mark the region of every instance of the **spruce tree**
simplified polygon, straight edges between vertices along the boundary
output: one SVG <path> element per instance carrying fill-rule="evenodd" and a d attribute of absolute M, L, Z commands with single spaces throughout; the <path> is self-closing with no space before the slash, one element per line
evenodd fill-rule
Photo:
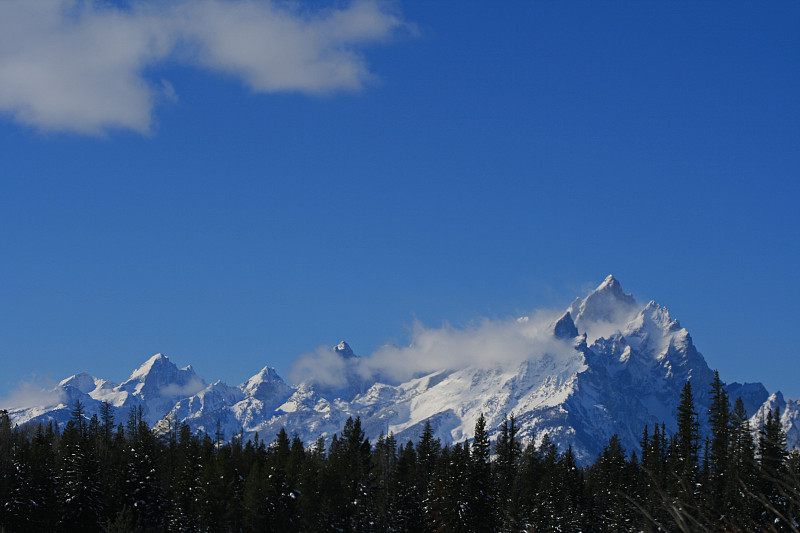
<path fill-rule="evenodd" d="M 519 503 L 514 490 L 514 482 L 518 469 L 521 452 L 521 444 L 517 436 L 518 431 L 514 414 L 504 419 L 495 446 L 496 458 L 493 464 L 497 490 L 497 520 L 501 531 L 515 531 L 519 529 Z"/>
<path fill-rule="evenodd" d="M 377 530 L 389 532 L 392 519 L 396 512 L 395 505 L 396 471 L 397 457 L 397 441 L 391 431 L 388 436 L 380 435 L 376 442 L 372 457 L 371 471 L 374 481 L 374 493 L 375 525 Z"/>
<path fill-rule="evenodd" d="M 60 440 L 60 466 L 57 478 L 57 491 L 59 502 L 59 516 L 57 529 L 64 532 L 83 531 L 89 532 L 98 531 L 102 512 L 101 503 L 98 466 L 89 446 L 83 418 L 83 407 L 80 402 L 76 402 L 71 419 L 66 425 Z"/>
<path fill-rule="evenodd" d="M 702 483 L 700 478 L 699 459 L 699 424 L 694 405 L 691 382 L 687 380 L 682 390 L 677 411 L 677 432 L 671 437 L 667 450 L 667 490 L 659 493 L 661 497 L 660 506 L 656 510 L 653 521 L 670 530 L 689 531 L 702 529 L 702 517 L 700 511 Z"/>
<path fill-rule="evenodd" d="M 557 469 L 561 483 L 559 489 L 557 521 L 560 525 L 559 529 L 563 531 L 584 531 L 587 525 L 586 504 L 585 500 L 583 471 L 579 468 L 571 444 L 567 449 L 559 458 Z"/>
<path fill-rule="evenodd" d="M 7 410 L 0 410 L 0 502 L 10 501 L 14 469 L 12 458 L 12 432 L 10 420 Z M 11 521 L 9 512 L 5 505 L 0 505 L 0 530 L 9 526 Z"/>
<path fill-rule="evenodd" d="M 476 531 L 481 532 L 493 531 L 495 526 L 495 492 L 492 481 L 490 459 L 490 442 L 486 425 L 486 421 L 482 412 L 475 426 L 472 449 L 471 488 L 471 512 Z"/>
<path fill-rule="evenodd" d="M 631 519 L 631 503 L 630 498 L 632 481 L 629 466 L 626 460 L 626 455 L 617 434 L 611 437 L 593 465 L 589 469 L 587 484 L 593 500 L 593 515 L 603 528 L 610 531 L 618 531 L 624 529 Z M 645 436 L 643 444 L 647 445 Z"/>
<path fill-rule="evenodd" d="M 325 514 L 325 495 L 322 484 L 327 477 L 327 465 L 325 443 L 324 437 L 319 436 L 306 455 L 298 476 L 298 490 L 300 494 L 298 505 L 298 511 L 300 519 L 299 530 L 304 531 L 322 531 L 326 529 Z"/>
<path fill-rule="evenodd" d="M 227 470 L 224 464 L 225 456 L 220 453 L 223 448 L 217 447 L 216 440 L 212 440 L 208 435 L 204 435 L 201 445 L 200 474 L 199 484 L 198 505 L 199 522 L 201 531 L 205 530 L 214 531 L 224 531 L 229 521 L 230 505 L 232 490 L 232 479 L 226 475 Z"/>
<path fill-rule="evenodd" d="M 417 455 L 412 442 L 408 441 L 401 449 L 398 458 L 396 470 L 396 479 L 397 486 L 395 496 L 396 517 L 393 523 L 393 529 L 397 531 L 426 531 L 425 520 L 425 515 L 423 511 L 423 491 L 419 485 L 417 461 Z"/>
<path fill-rule="evenodd" d="M 201 491 L 201 460 L 199 439 L 193 434 L 187 424 L 183 422 L 178 431 L 176 446 L 176 465 L 171 477 L 168 494 L 170 498 L 168 513 L 168 530 L 180 533 L 196 533 L 199 529 L 199 520 L 198 513 Z"/>
<path fill-rule="evenodd" d="M 693 493 L 698 474 L 699 464 L 699 424 L 694 405 L 691 383 L 688 379 L 683 388 L 680 398 L 680 402 L 677 411 L 676 457 L 677 473 L 682 486 Z"/>
<path fill-rule="evenodd" d="M 33 529 L 32 518 L 36 508 L 37 493 L 32 474 L 32 466 L 30 462 L 30 445 L 27 439 L 20 435 L 19 429 L 12 430 L 13 450 L 11 459 L 12 467 L 9 485 L 10 489 L 6 498 L 0 501 L 0 513 L 5 515 L 5 525 L 9 531 L 29 531 Z"/>
<path fill-rule="evenodd" d="M 714 371 L 714 377 L 711 383 L 710 395 L 711 403 L 708 413 L 708 419 L 710 427 L 710 439 L 708 447 L 706 472 L 708 501 L 709 508 L 712 514 L 709 518 L 715 522 L 724 517 L 727 510 L 725 504 L 731 495 L 729 448 L 731 438 L 730 411 L 730 405 L 726 391 L 717 371 Z"/>
<path fill-rule="evenodd" d="M 163 502 L 163 490 L 159 474 L 159 469 L 157 459 L 159 444 L 144 419 L 141 406 L 131 409 L 129 424 L 129 430 L 126 456 L 127 464 L 123 485 L 124 495 L 124 501 L 139 523 L 146 528 L 157 528 L 161 526 L 164 515 Z"/>
<path fill-rule="evenodd" d="M 754 496 L 758 488 L 758 468 L 755 451 L 755 445 L 748 415 L 741 397 L 736 400 L 731 419 L 731 440 L 729 452 L 730 462 L 730 480 L 731 490 L 728 503 L 732 526 L 745 531 L 754 529 L 756 516 L 756 500 Z"/>
<path fill-rule="evenodd" d="M 265 486 L 266 492 L 267 509 L 266 516 L 267 531 L 273 531 L 277 532 L 290 530 L 296 522 L 296 498 L 295 489 L 291 484 L 287 468 L 289 464 L 291 455 L 291 444 L 285 429 L 281 428 L 274 441 L 270 446 L 267 452 L 265 473 L 268 479 Z"/>
<path fill-rule="evenodd" d="M 536 521 L 536 512 L 539 508 L 540 485 L 543 475 L 543 456 L 535 441 L 531 441 L 525 448 L 520 458 L 520 471 L 515 480 L 515 491 L 519 496 L 520 507 L 519 512 L 521 524 L 521 529 L 526 528 L 531 529 Z"/>
<path fill-rule="evenodd" d="M 244 531 L 247 533 L 256 533 L 266 530 L 268 523 L 268 509 L 267 482 L 268 476 L 266 475 L 264 461 L 256 460 L 251 467 L 244 485 Z"/>
<path fill-rule="evenodd" d="M 778 479 L 785 465 L 785 461 L 787 456 L 786 441 L 786 437 L 780 419 L 780 409 L 777 407 L 769 410 L 763 422 L 759 432 L 759 456 L 762 475 L 765 479 L 767 484 Z"/>
<path fill-rule="evenodd" d="M 444 481 L 447 488 L 445 512 L 446 518 L 446 530 L 455 533 L 459 533 L 471 531 L 470 514 L 470 500 L 469 487 L 470 467 L 472 459 L 469 442 L 455 444 L 449 455 L 449 461 L 446 466 L 448 467 Z"/>
<path fill-rule="evenodd" d="M 775 518 L 775 524 L 782 524 L 782 527 L 787 527 L 786 511 L 789 504 L 784 475 L 788 453 L 786 447 L 786 438 L 780 418 L 780 412 L 778 407 L 768 411 L 759 431 L 758 449 L 760 469 L 760 480 L 762 503 Z"/>
<path fill-rule="evenodd" d="M 425 422 L 422 433 L 416 445 L 417 485 L 420 490 L 425 514 L 427 522 L 433 522 L 432 514 L 434 513 L 433 491 L 435 479 L 435 472 L 441 448 L 439 439 L 435 438 L 431 422 L 428 418 Z"/>

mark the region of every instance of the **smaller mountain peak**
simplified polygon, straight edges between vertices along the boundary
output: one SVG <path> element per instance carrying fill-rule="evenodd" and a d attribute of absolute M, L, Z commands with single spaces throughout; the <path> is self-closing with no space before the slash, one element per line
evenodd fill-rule
<path fill-rule="evenodd" d="M 604 288 L 602 287 L 607 286 L 620 285 L 618 280 L 612 275 L 614 274 L 609 274 L 598 288 L 599 289 Z"/>
<path fill-rule="evenodd" d="M 245 382 L 244 386 L 266 382 L 277 381 L 283 382 L 283 380 L 277 372 L 274 367 L 266 366 L 256 374 L 250 378 Z"/>
<path fill-rule="evenodd" d="M 357 357 L 349 345 L 345 341 L 341 341 L 334 349 L 334 353 L 335 353 L 345 359 L 348 359 Z"/>
<path fill-rule="evenodd" d="M 145 378 L 154 368 L 169 367 L 174 367 L 175 365 L 170 362 L 167 356 L 161 353 L 157 353 L 144 362 L 139 368 L 132 373 L 128 381 Z"/>
<path fill-rule="evenodd" d="M 239 389 L 246 395 L 265 401 L 270 401 L 278 397 L 283 398 L 289 396 L 291 390 L 285 383 L 273 367 L 265 366 L 261 371 L 239 386 Z"/>
<path fill-rule="evenodd" d="M 62 387 L 66 387 L 70 386 L 75 388 L 84 393 L 88 393 L 96 388 L 96 378 L 86 372 L 77 374 L 63 380 L 58 384 Z"/>
<path fill-rule="evenodd" d="M 557 339 L 571 339 L 576 337 L 580 334 L 576 327 L 569 311 L 568 311 L 558 319 L 554 326 L 554 334 Z"/>

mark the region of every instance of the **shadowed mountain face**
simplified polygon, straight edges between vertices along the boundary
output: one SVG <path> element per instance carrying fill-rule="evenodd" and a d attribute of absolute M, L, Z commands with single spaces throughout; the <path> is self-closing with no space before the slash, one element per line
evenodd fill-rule
<path fill-rule="evenodd" d="M 676 409 L 682 387 L 688 379 L 692 383 L 696 405 L 702 424 L 710 403 L 708 391 L 713 375 L 688 332 L 654 301 L 641 305 L 610 275 L 595 290 L 546 322 L 534 317 L 491 326 L 515 342 L 501 346 L 519 347 L 520 355 L 511 358 L 497 353 L 497 347 L 475 334 L 461 347 L 486 350 L 486 355 L 464 358 L 465 363 L 418 373 L 399 382 L 382 379 L 374 358 L 359 358 L 345 341 L 318 356 L 338 373 L 324 384 L 309 380 L 290 386 L 269 366 L 235 388 L 219 381 L 209 385 L 189 367 L 180 370 L 162 354 L 151 357 L 120 386 L 82 373 L 63 380 L 53 392 L 54 404 L 12 410 L 9 415 L 18 423 L 52 420 L 65 423 L 76 400 L 83 402 L 88 416 L 98 412 L 104 400 L 113 405 L 117 422 L 124 422 L 131 407 L 142 406 L 147 422 L 164 432 L 176 421 L 187 422 L 194 430 L 214 434 L 219 426 L 227 437 L 242 433 L 247 438 L 257 433 L 266 440 L 283 428 L 310 444 L 320 435 L 328 437 L 340 431 L 348 417 L 360 417 L 368 437 L 373 440 L 381 434 L 394 433 L 399 442 L 418 437 L 427 420 L 444 444 L 470 439 L 478 416 L 484 414 L 492 436 L 507 415 L 515 415 L 522 439 L 540 441 L 546 432 L 562 450 L 571 445 L 580 462 L 591 462 L 613 434 L 617 434 L 626 450 L 637 450 L 644 427 L 664 422 L 670 432 L 674 430 Z M 780 392 L 770 395 L 760 383 L 732 384 L 727 387 L 732 402 L 740 396 L 752 417 L 752 427 L 758 428 L 768 409 L 780 408 L 790 445 L 800 444 L 800 402 L 784 399 Z M 432 355 L 439 345 L 432 343 Z"/>

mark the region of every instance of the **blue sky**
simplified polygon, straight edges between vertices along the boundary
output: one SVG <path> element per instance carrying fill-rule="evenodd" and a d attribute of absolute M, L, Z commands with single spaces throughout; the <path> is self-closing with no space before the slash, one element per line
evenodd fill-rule
<path fill-rule="evenodd" d="M 24 381 L 44 382 L 82 371 L 119 382 L 153 353 L 163 352 L 179 365 L 192 364 L 204 378 L 239 384 L 268 363 L 286 377 L 298 356 L 345 339 L 363 356 L 386 343 L 407 343 L 411 324 L 464 326 L 483 317 L 504 319 L 542 308 L 565 308 L 612 272 L 642 304 L 653 298 L 689 329 L 699 350 L 726 381 L 756 381 L 800 398 L 800 349 L 795 335 L 800 318 L 800 208 L 800 5 L 796 2 L 312 2 L 293 7 L 256 1 L 96 2 L 45 0 L 0 4 L 0 311 L 0 397 Z"/>

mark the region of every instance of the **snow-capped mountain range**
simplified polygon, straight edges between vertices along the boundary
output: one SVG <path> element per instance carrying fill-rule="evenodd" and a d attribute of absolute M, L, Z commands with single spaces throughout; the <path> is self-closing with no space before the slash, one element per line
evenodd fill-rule
<path fill-rule="evenodd" d="M 359 416 L 369 439 L 392 432 L 399 442 L 417 438 L 427 420 L 444 444 L 469 439 L 482 412 L 493 435 L 507 415 L 514 414 L 523 439 L 539 441 L 546 432 L 562 450 L 570 444 L 581 462 L 591 462 L 613 434 L 618 434 L 626 450 L 637 450 L 644 426 L 664 422 L 669 430 L 674 430 L 676 409 L 685 380 L 692 381 L 696 407 L 702 422 L 709 406 L 708 390 L 713 374 L 686 329 L 670 316 L 667 309 L 652 301 L 641 307 L 613 276 L 609 276 L 592 293 L 573 302 L 562 315 L 525 317 L 493 327 L 503 341 L 478 343 L 479 356 L 445 364 L 441 368 L 418 372 L 409 379 L 390 379 L 371 358 L 359 358 L 345 341 L 323 354 L 336 370 L 337 380 L 307 379 L 290 386 L 268 365 L 241 385 L 230 386 L 220 381 L 208 384 L 189 367 L 180 369 L 161 354 L 154 355 L 119 385 L 82 373 L 61 381 L 53 392 L 53 404 L 8 410 L 13 423 L 50 421 L 66 422 L 77 399 L 84 405 L 87 416 L 98 413 L 104 400 L 113 405 L 116 423 L 124 423 L 131 408 L 141 406 L 146 421 L 158 431 L 166 431 L 172 423 L 187 422 L 194 430 L 213 434 L 220 428 L 228 438 L 237 434 L 271 440 L 282 427 L 309 445 L 321 435 L 328 438 L 341 430 L 347 418 Z M 785 399 L 780 392 L 770 394 L 761 383 L 731 383 L 727 387 L 732 403 L 740 396 L 752 417 L 751 426 L 757 429 L 768 410 L 778 407 L 790 447 L 800 445 L 800 401 Z M 393 351 L 394 359 L 417 353 L 436 354 L 442 345 L 417 339 L 410 347 Z"/>

